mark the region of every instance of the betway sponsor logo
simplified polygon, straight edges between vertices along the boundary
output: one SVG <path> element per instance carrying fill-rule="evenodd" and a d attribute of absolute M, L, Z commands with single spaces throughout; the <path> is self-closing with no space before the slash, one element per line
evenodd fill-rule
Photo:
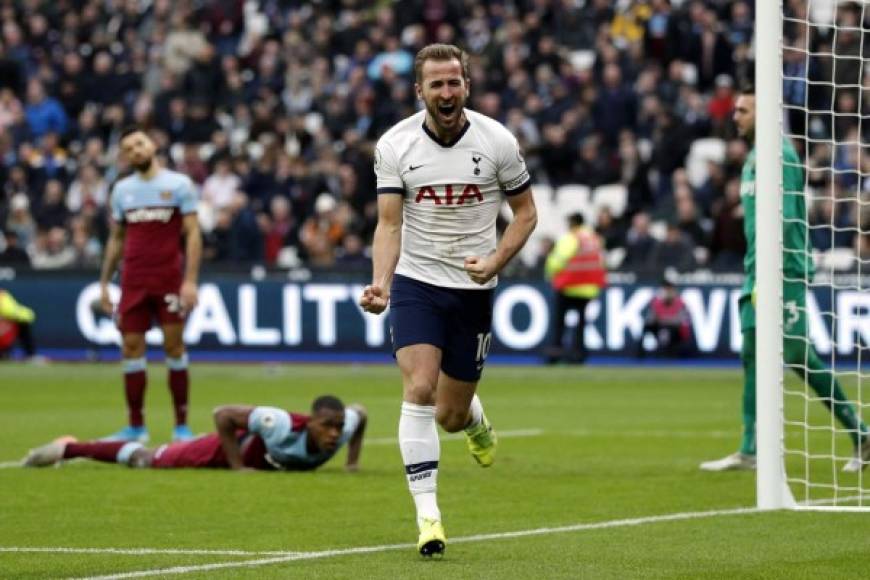
<path fill-rule="evenodd" d="M 172 217 L 174 212 L 174 207 L 156 207 L 154 208 L 140 208 L 133 210 L 127 211 L 125 218 L 128 223 L 137 223 L 158 221 L 166 224 Z"/>

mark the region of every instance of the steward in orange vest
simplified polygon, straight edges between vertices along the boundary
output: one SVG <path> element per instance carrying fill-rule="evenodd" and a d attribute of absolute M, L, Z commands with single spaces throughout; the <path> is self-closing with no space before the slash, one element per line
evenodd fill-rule
<path fill-rule="evenodd" d="M 589 301 L 596 298 L 606 285 L 606 272 L 603 247 L 599 237 L 593 230 L 585 226 L 582 214 L 577 213 L 568 217 L 569 232 L 560 238 L 546 259 L 545 272 L 556 293 L 552 324 L 554 332 L 551 349 L 547 357 L 548 362 L 553 363 L 563 359 L 578 363 L 584 362 L 587 356 L 584 339 L 585 319 L 585 309 Z M 573 347 L 567 352 L 563 347 L 564 323 L 565 314 L 570 310 L 574 310 L 578 313 L 579 321 Z"/>
<path fill-rule="evenodd" d="M 594 231 L 583 224 L 582 214 L 576 214 L 569 217 L 570 231 L 560 238 L 546 259 L 545 272 L 555 290 L 565 295 L 590 299 L 597 297 L 601 289 L 606 286 L 606 269 L 604 265 L 604 254 L 600 239 Z"/>

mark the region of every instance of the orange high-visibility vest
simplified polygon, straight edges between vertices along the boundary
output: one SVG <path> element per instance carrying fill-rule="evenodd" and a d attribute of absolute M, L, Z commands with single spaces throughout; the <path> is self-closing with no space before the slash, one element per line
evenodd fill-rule
<path fill-rule="evenodd" d="M 604 256 L 600 241 L 594 233 L 586 228 L 582 228 L 576 234 L 578 243 L 576 253 L 568 262 L 563 269 L 553 277 L 552 284 L 555 289 L 561 291 L 572 286 L 595 286 L 600 289 L 606 286 L 606 270 L 604 266 Z"/>

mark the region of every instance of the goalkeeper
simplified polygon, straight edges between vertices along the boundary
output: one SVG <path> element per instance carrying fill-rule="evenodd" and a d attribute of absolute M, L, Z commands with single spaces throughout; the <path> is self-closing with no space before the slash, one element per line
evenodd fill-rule
<path fill-rule="evenodd" d="M 783 273 L 783 306 L 784 360 L 819 396 L 849 434 L 855 447 L 855 455 L 844 467 L 844 471 L 860 471 L 870 460 L 870 439 L 865 425 L 859 421 L 838 380 L 822 362 L 807 338 L 806 287 L 813 277 L 814 269 L 808 247 L 803 173 L 797 153 L 788 140 L 783 140 L 783 245 Z M 754 146 L 741 171 L 741 200 L 744 211 L 744 230 L 747 242 L 747 252 L 744 258 L 745 281 L 739 303 L 743 344 L 741 356 L 744 373 L 743 412 L 743 433 L 739 451 L 721 459 L 702 463 L 699 468 L 706 471 L 720 471 L 740 469 L 754 469 L 756 465 L 756 348 L 755 325 L 755 208 L 755 151 Z M 754 145 L 755 113 L 755 89 L 749 88 L 742 91 L 736 102 L 733 116 L 739 135 Z"/>

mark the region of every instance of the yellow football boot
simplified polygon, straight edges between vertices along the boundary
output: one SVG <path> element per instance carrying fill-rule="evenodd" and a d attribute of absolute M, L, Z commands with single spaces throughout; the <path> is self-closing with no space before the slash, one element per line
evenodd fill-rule
<path fill-rule="evenodd" d="M 417 547 L 419 552 L 422 556 L 429 557 L 443 554 L 446 546 L 446 536 L 442 525 L 439 520 L 423 518 L 420 524 L 420 532 Z"/>
<path fill-rule="evenodd" d="M 470 430 L 465 432 L 468 448 L 472 456 L 478 463 L 481 467 L 488 467 L 493 464 L 497 445 L 497 436 L 485 415 L 484 414 L 480 424 Z"/>

